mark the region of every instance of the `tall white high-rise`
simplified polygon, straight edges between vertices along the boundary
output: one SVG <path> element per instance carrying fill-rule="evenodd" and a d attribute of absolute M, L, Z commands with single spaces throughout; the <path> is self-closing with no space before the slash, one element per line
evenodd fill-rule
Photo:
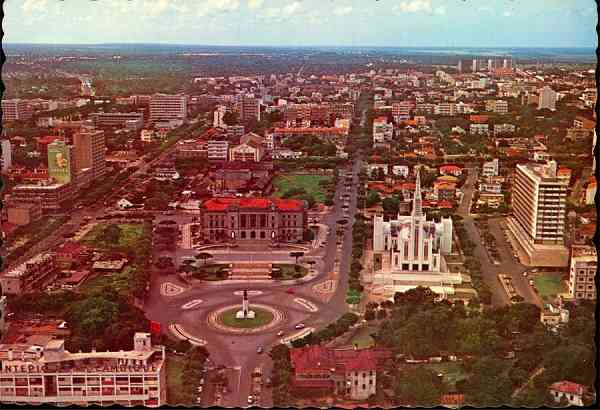
<path fill-rule="evenodd" d="M 1 168 L 2 172 L 5 172 L 12 167 L 12 149 L 10 141 L 7 139 L 3 139 L 0 144 L 2 152 L 1 155 Z"/>
<path fill-rule="evenodd" d="M 569 184 L 568 178 L 562 178 L 557 173 L 557 165 L 555 161 L 550 161 L 546 164 L 517 164 L 512 192 L 512 214 L 508 221 L 508 226 L 527 255 L 531 265 L 544 266 L 566 266 L 568 254 L 564 244 L 567 188 Z"/>
<path fill-rule="evenodd" d="M 213 114 L 213 127 L 218 128 L 224 128 L 226 124 L 223 120 L 224 117 L 226 112 L 226 107 L 224 106 L 217 106 Z"/>
<path fill-rule="evenodd" d="M 539 94 L 538 109 L 549 109 L 553 111 L 556 109 L 555 106 L 557 99 L 557 93 L 548 86 L 544 86 L 543 88 L 539 90 Z"/>

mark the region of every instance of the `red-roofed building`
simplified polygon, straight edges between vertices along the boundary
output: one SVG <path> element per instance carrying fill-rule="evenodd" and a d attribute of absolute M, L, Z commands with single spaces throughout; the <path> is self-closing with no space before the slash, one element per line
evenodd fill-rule
<path fill-rule="evenodd" d="M 441 396 L 440 401 L 440 405 L 445 407 L 452 408 L 458 408 L 463 407 L 464 401 L 464 394 L 454 393 L 452 394 L 445 394 Z"/>
<path fill-rule="evenodd" d="M 76 263 L 81 262 L 86 256 L 87 252 L 87 248 L 79 243 L 72 241 L 68 241 L 55 250 L 56 256 L 56 262 L 59 267 L 63 269 L 71 269 L 72 265 Z"/>
<path fill-rule="evenodd" d="M 489 119 L 490 118 L 486 115 L 470 115 L 469 119 L 471 122 L 480 124 L 487 123 Z"/>
<path fill-rule="evenodd" d="M 568 405 L 583 406 L 583 396 L 587 389 L 586 386 L 576 383 L 569 381 L 558 381 L 560 382 L 553 383 L 550 387 L 550 393 L 553 398 L 555 402 L 559 403 L 564 396 L 567 401 Z"/>
<path fill-rule="evenodd" d="M 462 174 L 462 170 L 459 166 L 453 165 L 442 165 L 439 170 L 442 175 L 453 175 L 457 177 L 461 175 Z"/>
<path fill-rule="evenodd" d="M 219 197 L 207 200 L 201 205 L 200 230 L 202 239 L 205 243 L 210 242 L 257 240 L 281 242 L 302 242 L 308 225 L 305 202 L 300 200 L 271 198 L 223 198 Z"/>
<path fill-rule="evenodd" d="M 353 400 L 364 400 L 374 394 L 376 389 L 376 374 L 385 360 L 390 358 L 391 354 L 388 350 L 375 348 L 357 350 L 353 349 L 334 349 L 318 345 L 314 345 L 290 350 L 290 357 L 294 373 L 292 379 L 292 389 L 296 391 L 309 392 L 313 395 L 319 395 L 334 394 L 344 396 Z"/>

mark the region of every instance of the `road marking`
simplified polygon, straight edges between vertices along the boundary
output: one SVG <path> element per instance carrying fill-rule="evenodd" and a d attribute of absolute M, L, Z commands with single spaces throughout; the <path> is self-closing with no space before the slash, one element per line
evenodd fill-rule
<path fill-rule="evenodd" d="M 296 333 L 280 339 L 280 343 L 282 344 L 286 344 L 290 343 L 295 340 L 302 338 L 311 333 L 315 330 L 314 328 L 310 327 L 308 327 Z"/>
<path fill-rule="evenodd" d="M 165 282 L 161 284 L 161 288 L 160 289 L 161 295 L 169 297 L 175 296 L 185 292 L 186 289 L 183 287 L 170 282 Z"/>
<path fill-rule="evenodd" d="M 248 290 L 247 292 L 248 296 L 257 296 L 263 294 L 263 292 L 258 290 Z M 243 290 L 239 290 L 232 293 L 237 296 L 242 296 L 243 294 Z"/>
<path fill-rule="evenodd" d="M 200 299 L 195 299 L 188 302 L 181 306 L 182 309 L 186 310 L 191 309 L 199 305 L 204 301 Z"/>
<path fill-rule="evenodd" d="M 304 307 L 311 312 L 316 312 L 319 310 L 317 306 L 313 303 L 305 299 L 297 297 L 298 298 L 294 298 L 294 301 Z"/>
<path fill-rule="evenodd" d="M 204 346 L 207 344 L 206 340 L 197 338 L 187 333 L 181 325 L 176 323 L 169 324 L 169 329 L 173 335 L 181 340 L 186 340 L 193 345 L 198 346 Z"/>

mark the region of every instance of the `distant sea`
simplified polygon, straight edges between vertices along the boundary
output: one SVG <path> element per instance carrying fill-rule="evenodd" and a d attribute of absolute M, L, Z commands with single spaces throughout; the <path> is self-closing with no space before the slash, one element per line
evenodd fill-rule
<path fill-rule="evenodd" d="M 596 62 L 595 48 L 591 47 L 553 48 L 531 47 L 382 47 L 318 46 L 287 47 L 277 46 L 225 46 L 170 44 L 94 44 L 84 45 L 62 44 L 24 44 L 9 43 L 3 45 L 6 55 L 25 54 L 48 55 L 120 55 L 206 53 L 215 53 L 227 55 L 238 55 L 242 53 L 259 53 L 275 55 L 279 54 L 330 53 L 354 55 L 367 55 L 372 56 L 379 55 L 403 57 L 411 56 L 452 57 L 494 57 L 511 56 L 516 59 L 538 59 L 546 61 L 577 62 Z"/>

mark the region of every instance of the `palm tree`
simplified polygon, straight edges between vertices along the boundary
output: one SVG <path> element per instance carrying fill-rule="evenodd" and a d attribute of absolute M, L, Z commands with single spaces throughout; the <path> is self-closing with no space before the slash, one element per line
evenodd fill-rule
<path fill-rule="evenodd" d="M 304 252 L 296 251 L 292 251 L 294 252 L 290 252 L 290 257 L 294 257 L 295 259 L 295 263 L 298 264 L 298 259 L 303 256 L 304 256 Z"/>

